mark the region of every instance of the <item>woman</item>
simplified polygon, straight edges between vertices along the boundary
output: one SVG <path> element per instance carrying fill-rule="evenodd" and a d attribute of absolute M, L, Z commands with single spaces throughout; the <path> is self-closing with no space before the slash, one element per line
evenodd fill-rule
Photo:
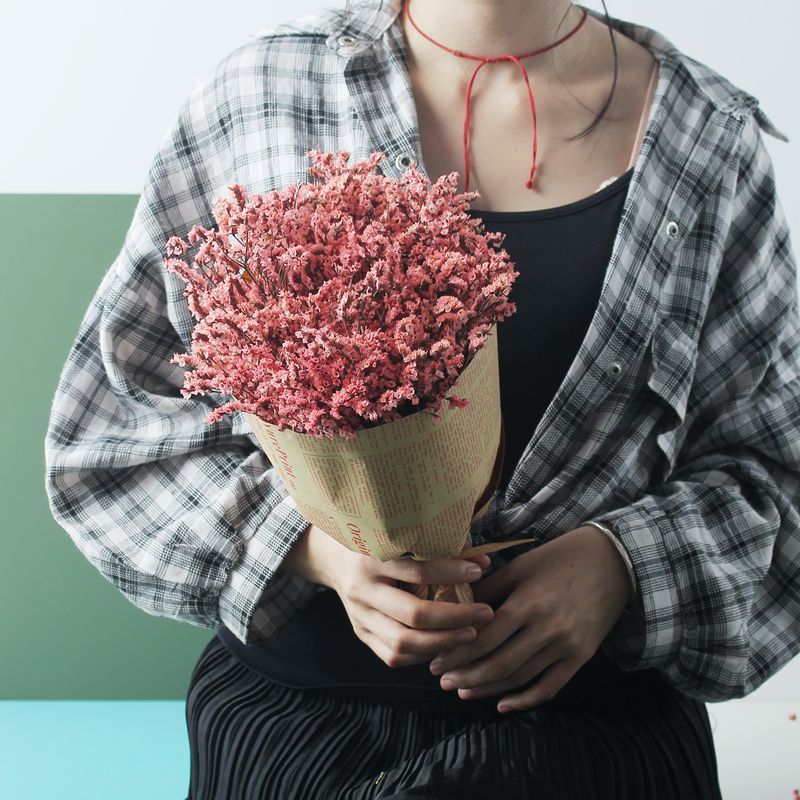
<path fill-rule="evenodd" d="M 268 31 L 230 54 L 187 100 L 154 162 L 124 246 L 87 312 L 57 390 L 46 445 L 48 494 L 54 514 L 88 558 L 141 609 L 217 630 L 196 664 L 187 693 L 192 798 L 720 798 L 713 743 L 704 703 L 747 695 L 800 651 L 800 628 L 789 603 L 798 581 L 800 442 L 800 343 L 796 267 L 761 129 L 783 139 L 752 97 L 651 30 L 560 0 L 389 0 L 374 1 L 329 9 Z M 303 518 L 241 419 L 206 427 L 209 398 L 181 399 L 182 372 L 167 361 L 190 344 L 192 323 L 180 285 L 161 266 L 165 239 L 196 224 L 211 225 L 210 200 L 235 180 L 255 192 L 303 179 L 308 148 L 386 151 L 385 172 L 399 177 L 413 159 L 432 179 L 454 171 L 480 195 L 470 211 L 507 236 L 505 244 L 521 273 L 512 296 L 519 311 L 499 329 L 501 393 L 508 442 L 500 490 L 471 532 L 472 543 L 531 535 L 537 544 L 481 558 L 381 563 L 347 551 Z M 400 584 L 473 580 L 476 603 L 460 605 L 418 600 Z"/>

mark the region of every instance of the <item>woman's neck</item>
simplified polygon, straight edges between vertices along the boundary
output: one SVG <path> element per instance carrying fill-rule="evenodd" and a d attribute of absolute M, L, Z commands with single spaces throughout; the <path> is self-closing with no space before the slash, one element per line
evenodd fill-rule
<path fill-rule="evenodd" d="M 568 0 L 402 0 L 414 21 L 424 33 L 441 44 L 476 56 L 490 56 L 502 54 L 519 54 L 547 46 L 569 33 L 581 19 L 583 11 Z M 408 48 L 414 61 L 427 69 L 459 75 L 466 70 L 472 72 L 477 62 L 452 55 L 426 39 L 405 17 L 403 22 Z M 581 40 L 585 31 L 579 30 L 575 35 L 539 56 L 524 61 L 528 73 L 534 74 L 538 71 L 550 73 L 555 69 L 562 75 L 562 66 L 576 60 L 586 45 Z"/>

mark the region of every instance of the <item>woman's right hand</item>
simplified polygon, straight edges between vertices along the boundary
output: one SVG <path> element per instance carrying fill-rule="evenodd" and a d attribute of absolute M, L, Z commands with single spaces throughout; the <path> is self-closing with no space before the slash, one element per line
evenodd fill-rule
<path fill-rule="evenodd" d="M 427 662 L 442 652 L 476 639 L 478 628 L 494 617 L 493 609 L 487 604 L 424 600 L 397 586 L 399 582 L 410 584 L 453 584 L 477 581 L 481 576 L 481 568 L 488 566 L 489 556 L 477 556 L 467 559 L 445 557 L 421 561 L 406 558 L 384 561 L 349 550 L 316 526 L 310 525 L 282 564 L 287 570 L 335 590 L 341 599 L 356 635 L 391 668 Z M 468 572 L 470 567 L 478 567 L 473 573 Z"/>

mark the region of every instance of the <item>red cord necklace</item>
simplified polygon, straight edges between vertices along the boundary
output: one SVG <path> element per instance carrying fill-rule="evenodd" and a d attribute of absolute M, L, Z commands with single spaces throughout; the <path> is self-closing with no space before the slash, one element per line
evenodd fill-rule
<path fill-rule="evenodd" d="M 519 67 L 526 83 L 533 122 L 533 158 L 530 173 L 525 185 L 529 190 L 533 185 L 533 179 L 536 168 L 537 140 L 536 112 L 533 95 L 527 73 L 519 59 L 525 58 L 539 54 L 553 48 L 564 41 L 577 32 L 587 18 L 589 12 L 583 8 L 583 15 L 572 31 L 548 46 L 521 55 L 503 54 L 497 56 L 487 57 L 468 54 L 458 50 L 452 49 L 436 41 L 419 29 L 409 13 L 409 0 L 403 0 L 403 6 L 406 16 L 411 24 L 421 35 L 434 44 L 456 56 L 478 60 L 480 63 L 475 67 L 467 88 L 463 138 L 465 166 L 465 191 L 469 191 L 469 162 L 468 145 L 469 123 L 470 97 L 474 80 L 481 67 L 487 63 L 508 60 L 514 61 Z"/>

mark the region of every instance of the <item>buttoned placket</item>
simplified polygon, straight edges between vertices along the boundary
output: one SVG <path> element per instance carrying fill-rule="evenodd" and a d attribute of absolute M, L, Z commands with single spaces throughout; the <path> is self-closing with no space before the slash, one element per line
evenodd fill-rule
<path fill-rule="evenodd" d="M 723 172 L 725 154 L 730 152 L 732 142 L 721 141 L 736 134 L 729 125 L 719 123 L 728 116 L 720 112 L 711 115 L 696 141 L 705 140 L 710 154 L 703 173 L 699 176 L 686 169 L 689 154 L 683 154 L 683 161 L 672 165 L 676 180 L 667 202 L 668 216 L 660 221 L 651 221 L 651 242 L 640 262 L 635 262 L 637 246 L 631 231 L 641 232 L 642 221 L 635 219 L 640 197 L 657 167 L 649 156 L 670 108 L 675 65 L 669 52 L 653 51 L 659 62 L 659 78 L 639 154 L 632 174 L 597 307 L 578 352 L 565 377 L 539 421 L 507 484 L 505 505 L 526 501 L 533 487 L 544 487 L 553 477 L 554 455 L 564 444 L 552 421 L 569 405 L 575 429 L 607 395 L 628 366 L 641 357 L 657 322 L 658 293 L 669 269 L 670 257 L 683 232 L 690 229 L 698 213 L 704 193 L 710 191 Z M 384 172 L 400 178 L 413 159 L 418 169 L 430 178 L 421 151 L 417 110 L 407 64 L 404 35 L 396 18 L 385 28 L 386 45 L 393 49 L 398 70 L 377 62 L 375 50 L 381 43 L 362 43 L 357 49 L 340 47 L 346 86 L 360 121 L 366 131 L 370 151 L 379 150 L 395 157 L 384 163 Z M 540 458 L 536 450 L 540 443 L 548 458 Z M 623 287 L 616 295 L 612 286 Z M 707 145 L 716 138 L 719 144 Z"/>

